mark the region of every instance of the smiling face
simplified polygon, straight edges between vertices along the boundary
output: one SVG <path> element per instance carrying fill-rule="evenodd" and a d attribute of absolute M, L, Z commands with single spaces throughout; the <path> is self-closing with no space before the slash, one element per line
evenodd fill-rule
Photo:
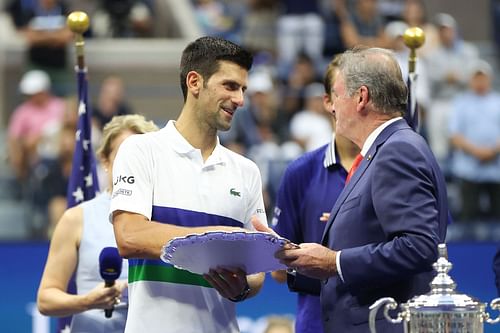
<path fill-rule="evenodd" d="M 232 118 L 238 107 L 242 107 L 244 103 L 244 98 L 243 94 L 247 87 L 248 74 L 247 70 L 234 63 L 226 61 L 220 61 L 219 69 L 205 81 L 199 91 L 198 102 L 198 118 L 210 128 L 218 130 L 229 130 L 231 125 Z"/>

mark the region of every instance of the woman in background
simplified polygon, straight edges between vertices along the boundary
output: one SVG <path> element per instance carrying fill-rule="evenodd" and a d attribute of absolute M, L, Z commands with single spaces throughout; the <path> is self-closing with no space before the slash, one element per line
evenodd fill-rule
<path fill-rule="evenodd" d="M 119 278 L 125 279 L 116 282 L 112 287 L 105 287 L 99 272 L 99 254 L 104 247 L 116 247 L 116 242 L 114 236 L 113 227 L 108 218 L 112 185 L 112 177 L 111 172 L 115 156 L 121 143 L 129 136 L 154 131 L 158 129 L 151 121 L 146 121 L 143 116 L 135 115 L 115 116 L 104 128 L 101 146 L 96 151 L 108 175 L 108 188 L 93 199 L 66 210 L 56 227 L 51 242 L 49 252 L 43 275 L 39 286 L 37 304 L 40 312 L 45 315 L 52 316 L 73 316 L 71 327 L 71 332 L 106 332 L 111 333 L 124 331 L 127 314 L 127 271 L 128 265 L 124 262 L 123 272 Z M 77 295 L 69 294 L 65 291 L 69 280 L 74 272 L 76 276 Z M 115 306 L 112 318 L 106 318 L 103 309 L 109 309 Z"/>

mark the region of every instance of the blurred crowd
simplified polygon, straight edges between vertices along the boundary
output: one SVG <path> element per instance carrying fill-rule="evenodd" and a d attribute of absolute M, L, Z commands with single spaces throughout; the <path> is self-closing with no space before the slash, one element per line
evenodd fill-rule
<path fill-rule="evenodd" d="M 494 89 L 494 64 L 480 58 L 480 51 L 474 44 L 463 39 L 460 28 L 454 17 L 446 13 L 429 13 L 421 0 L 249 0 L 243 1 L 191 0 L 194 17 L 204 34 L 226 38 L 244 46 L 254 53 L 254 65 L 250 74 L 245 106 L 235 114 L 231 130 L 220 134 L 222 144 L 253 159 L 260 167 L 264 182 L 268 216 L 272 211 L 275 193 L 283 170 L 291 160 L 330 141 L 332 132 L 330 117 L 322 108 L 323 90 L 321 83 L 326 64 L 339 52 L 360 44 L 393 49 L 398 59 L 404 76 L 408 75 L 409 49 L 404 45 L 403 34 L 408 27 L 418 26 L 425 32 L 426 42 L 418 51 L 416 95 L 420 116 L 420 132 L 427 139 L 449 182 L 452 213 L 455 223 L 468 226 L 479 221 L 492 224 L 500 221 L 500 96 Z M 15 27 L 27 40 L 26 72 L 18 84 L 24 100 L 11 114 L 7 125 L 8 161 L 14 176 L 11 195 L 30 204 L 33 209 L 31 228 L 33 237 L 48 238 L 55 223 L 64 209 L 67 181 L 70 170 L 77 114 L 77 104 L 72 73 L 67 55 L 68 44 L 73 37 L 65 25 L 65 16 L 83 1 L 37 0 L 10 0 L 5 7 Z M 93 19 L 87 38 L 114 37 L 154 37 L 155 2 L 151 0 L 98 0 L 82 2 L 88 7 L 92 3 Z M 112 75 L 103 81 L 93 101 L 93 140 L 98 143 L 100 130 L 113 116 L 135 112 L 126 101 L 125 84 L 119 76 Z M 500 13 L 499 5 L 492 1 L 493 11 Z M 146 115 L 148 110 L 139 110 Z"/>

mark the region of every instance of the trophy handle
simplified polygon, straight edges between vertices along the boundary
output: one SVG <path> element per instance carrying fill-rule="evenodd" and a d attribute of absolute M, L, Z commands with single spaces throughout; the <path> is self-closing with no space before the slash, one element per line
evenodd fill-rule
<path fill-rule="evenodd" d="M 402 316 L 400 312 L 396 319 L 392 318 L 389 314 L 389 310 L 393 310 L 397 308 L 397 304 L 393 298 L 389 297 L 385 297 L 378 300 L 373 304 L 369 308 L 370 312 L 369 313 L 369 327 L 371 333 L 376 333 L 376 329 L 375 325 L 377 310 L 385 304 L 384 311 L 384 316 L 387 320 L 393 324 L 397 324 L 402 322 Z"/>
<path fill-rule="evenodd" d="M 495 298 L 497 299 L 493 299 L 490 304 L 491 309 L 500 311 L 500 298 Z M 493 319 L 489 318 L 488 314 L 486 314 L 486 322 L 490 324 L 495 324 L 500 322 L 500 314 L 497 318 Z"/>

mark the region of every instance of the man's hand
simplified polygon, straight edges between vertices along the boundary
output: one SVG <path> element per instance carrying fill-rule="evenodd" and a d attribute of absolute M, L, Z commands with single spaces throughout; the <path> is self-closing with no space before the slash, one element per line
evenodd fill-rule
<path fill-rule="evenodd" d="M 313 243 L 303 243 L 298 246 L 300 247 L 291 249 L 286 247 L 275 254 L 275 257 L 280 260 L 280 262 L 302 274 L 317 279 L 324 280 L 336 274 L 337 273 L 336 264 L 336 256 L 337 252 L 329 249 L 319 244 Z"/>
<path fill-rule="evenodd" d="M 297 246 L 296 244 L 291 243 L 287 244 L 280 250 L 275 253 L 275 257 L 283 264 L 294 269 L 303 275 L 322 280 L 329 278 L 337 273 L 336 264 L 336 252 L 329 249 L 319 244 L 313 243 L 303 243 Z M 252 217 L 251 221 L 254 227 L 257 231 L 270 233 L 277 236 L 280 236 L 270 228 L 262 224 L 256 217 Z"/>
<path fill-rule="evenodd" d="M 233 269 L 221 268 L 217 268 L 215 269 L 211 269 L 208 274 L 203 275 L 206 280 L 218 291 L 221 296 L 230 299 L 235 299 L 243 293 L 248 286 L 247 277 L 246 273 L 241 269 L 237 268 Z"/>

